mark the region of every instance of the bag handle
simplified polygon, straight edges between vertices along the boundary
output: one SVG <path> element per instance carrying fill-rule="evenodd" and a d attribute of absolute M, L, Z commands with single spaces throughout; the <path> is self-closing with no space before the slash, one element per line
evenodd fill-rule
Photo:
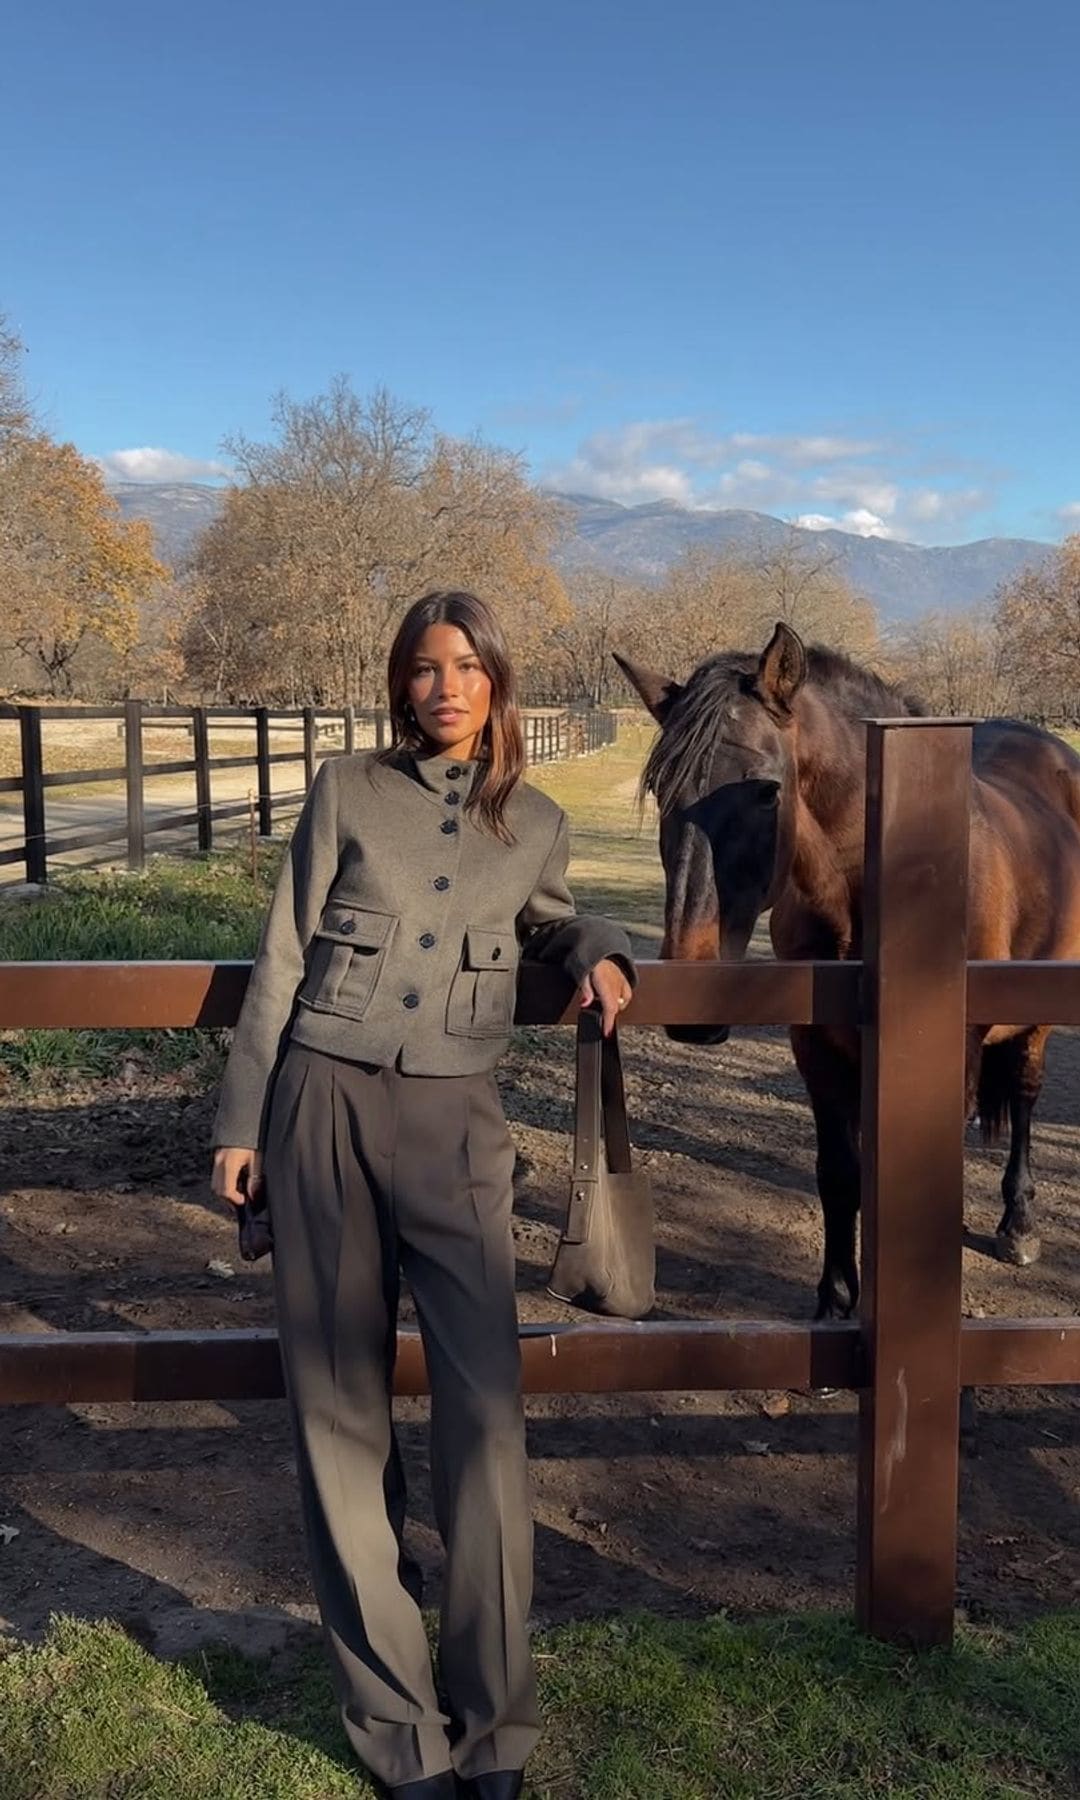
<path fill-rule="evenodd" d="M 568 1242 L 582 1242 L 587 1237 L 589 1209 L 605 1168 L 613 1174 L 631 1173 L 632 1164 L 621 1057 L 616 1027 L 606 1039 L 602 1032 L 602 1016 L 596 1008 L 586 1007 L 578 1014 L 577 1037 L 574 1152 L 571 1195 L 564 1234 Z"/>

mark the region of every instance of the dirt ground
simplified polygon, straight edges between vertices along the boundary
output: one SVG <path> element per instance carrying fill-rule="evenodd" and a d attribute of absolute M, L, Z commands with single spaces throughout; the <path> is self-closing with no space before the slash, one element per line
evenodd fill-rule
<path fill-rule="evenodd" d="M 673 1612 L 850 1606 L 852 1596 L 855 1408 L 851 1397 L 686 1394 L 532 1400 L 528 1425 L 537 1517 L 537 1620 L 641 1607 Z M 0 1631 L 36 1635 L 52 1610 L 116 1617 L 164 1653 L 216 1636 L 264 1650 L 311 1628 L 312 1610 L 294 1490 L 292 1452 L 282 1403 L 8 1409 L 0 1420 L 0 1522 L 19 1534 L 0 1533 Z M 213 1096 L 187 1094 L 180 1081 L 120 1075 L 110 1085 L 59 1094 L 32 1109 L 0 1091 L 0 1330 L 269 1326 L 273 1318 L 269 1268 L 238 1262 L 233 1224 L 207 1195 L 205 1146 Z M 625 1034 L 628 1088 L 636 1145 L 654 1180 L 660 1223 L 658 1316 L 804 1318 L 810 1312 L 821 1244 L 809 1113 L 782 1033 L 743 1032 L 721 1050 L 688 1049 L 646 1029 Z M 1071 1389 L 980 1394 L 977 1448 L 962 1464 L 961 1602 L 971 1617 L 1002 1619 L 1080 1600 L 1080 1394 Z M 963 1300 L 970 1314 L 1060 1315 L 1080 1313 L 1080 1037 L 1058 1034 L 1036 1135 L 1044 1247 L 1041 1264 L 1021 1271 L 994 1262 L 987 1245 L 997 1219 L 1001 1156 L 971 1148 Z M 557 1031 L 520 1044 L 502 1067 L 504 1099 L 521 1155 L 516 1221 L 521 1315 L 530 1320 L 572 1316 L 543 1293 L 567 1177 L 572 1042 Z M 437 1598 L 437 1555 L 425 1470 L 424 1402 L 398 1406 L 414 1519 L 411 1538 Z M 231 1277 L 207 1267 L 216 1258 L 232 1266 Z"/>

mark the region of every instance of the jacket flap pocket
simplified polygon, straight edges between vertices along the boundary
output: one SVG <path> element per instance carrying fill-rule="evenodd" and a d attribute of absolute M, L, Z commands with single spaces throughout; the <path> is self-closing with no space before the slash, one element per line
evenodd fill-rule
<path fill-rule="evenodd" d="M 362 949 L 379 949 L 388 942 L 396 922 L 396 916 L 366 910 L 354 905 L 330 903 L 325 909 L 317 931 L 318 937 Z"/>
<path fill-rule="evenodd" d="M 517 943 L 514 933 L 471 929 L 466 932 L 466 966 L 471 969 L 513 969 L 517 954 Z"/>

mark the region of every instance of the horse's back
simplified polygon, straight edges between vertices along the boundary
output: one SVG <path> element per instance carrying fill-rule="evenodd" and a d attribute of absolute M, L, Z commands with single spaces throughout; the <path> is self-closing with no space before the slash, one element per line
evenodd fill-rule
<path fill-rule="evenodd" d="M 1064 741 L 1048 731 L 1018 721 L 992 719 L 975 727 L 973 737 L 973 796 L 971 878 L 971 956 L 991 958 L 1054 959 L 1080 957 L 1080 758 Z"/>
<path fill-rule="evenodd" d="M 1047 799 L 1054 799 L 1061 777 L 1080 782 L 1080 756 L 1059 736 L 1041 727 L 1016 720 L 992 718 L 978 723 L 973 730 L 973 769 L 977 778 L 997 783 L 1013 783 L 1027 791 L 1042 792 Z"/>

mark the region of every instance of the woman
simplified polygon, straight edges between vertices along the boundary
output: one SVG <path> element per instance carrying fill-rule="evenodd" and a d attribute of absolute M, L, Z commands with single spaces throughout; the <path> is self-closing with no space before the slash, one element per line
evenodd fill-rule
<path fill-rule="evenodd" d="M 514 1800 L 539 1727 L 526 1624 L 533 1577 L 510 1219 L 513 1151 L 492 1071 L 511 1033 L 519 956 L 562 966 L 585 1004 L 598 1000 L 608 1032 L 634 980 L 628 937 L 604 919 L 578 917 L 565 881 L 569 834 L 560 808 L 521 780 L 525 757 L 506 640 L 490 608 L 468 593 L 436 592 L 416 602 L 403 620 L 388 659 L 392 750 L 330 759 L 318 769 L 278 882 L 230 1053 L 215 1125 L 214 1193 L 238 1205 L 265 1180 L 273 1228 L 277 1311 L 313 1577 L 347 1734 L 365 1766 L 399 1800 Z M 389 1410 L 400 1272 L 414 1295 L 431 1384 L 431 1479 L 436 1517 L 446 1552 L 437 1695 L 419 1604 L 419 1572 L 401 1545 L 406 1492 Z"/>

